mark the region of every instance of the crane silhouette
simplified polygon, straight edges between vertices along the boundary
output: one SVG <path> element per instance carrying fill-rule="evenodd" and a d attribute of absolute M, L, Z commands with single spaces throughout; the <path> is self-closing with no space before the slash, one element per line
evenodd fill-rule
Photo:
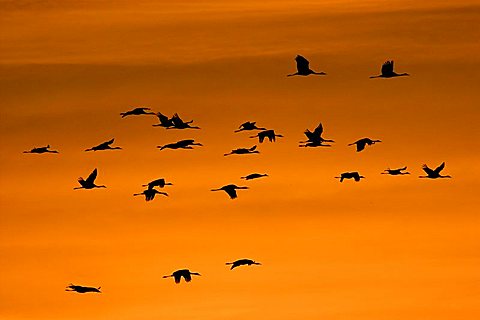
<path fill-rule="evenodd" d="M 193 149 L 192 145 L 193 146 L 204 146 L 200 143 L 196 143 L 193 139 L 185 139 L 187 140 L 182 140 L 177 142 L 168 144 L 161 146 L 157 146 L 160 150 L 169 149 Z"/>
<path fill-rule="evenodd" d="M 237 267 L 244 265 L 249 265 L 247 266 L 256 265 L 261 265 L 261 263 L 255 261 L 250 259 L 240 259 L 233 262 L 227 262 L 226 265 L 231 265 L 230 271 Z"/>
<path fill-rule="evenodd" d="M 80 183 L 81 187 L 75 187 L 74 190 L 79 189 L 85 189 L 102 188 L 106 188 L 106 186 L 102 185 L 95 185 L 95 183 L 94 182 L 97 176 L 97 169 L 95 168 L 85 181 L 82 177 L 78 178 L 78 182 Z"/>
<path fill-rule="evenodd" d="M 259 151 L 255 150 L 257 146 L 255 144 L 253 147 L 249 148 L 241 148 L 235 149 L 233 150 L 229 153 L 224 154 L 224 157 L 225 156 L 236 154 L 240 154 L 238 155 L 245 154 L 250 154 L 259 153 Z"/>
<path fill-rule="evenodd" d="M 405 165 L 405 167 L 396 169 L 390 169 L 390 168 L 383 170 L 385 171 L 380 174 L 397 175 L 407 175 L 411 173 L 407 172 L 403 172 L 408 169 L 407 168 Z"/>
<path fill-rule="evenodd" d="M 245 122 L 239 126 L 239 129 L 234 131 L 235 133 L 243 131 L 261 130 L 266 130 L 266 128 L 260 128 L 256 126 L 256 122 L 252 122 L 249 121 Z"/>
<path fill-rule="evenodd" d="M 280 134 L 276 134 L 274 130 L 270 129 L 271 130 L 265 130 L 260 132 L 256 135 L 254 136 L 250 136 L 250 138 L 259 138 L 259 142 L 262 143 L 267 137 L 270 142 L 274 142 L 276 141 L 276 137 L 284 137 L 284 136 Z"/>
<path fill-rule="evenodd" d="M 123 118 L 127 116 L 134 115 L 155 115 L 155 112 L 148 111 L 152 109 L 144 107 L 140 107 L 124 112 L 120 113 L 120 114 L 122 117 Z"/>
<path fill-rule="evenodd" d="M 180 283 L 182 276 L 186 282 L 190 282 L 192 279 L 192 277 L 190 276 L 194 275 L 201 276 L 201 274 L 196 272 L 191 272 L 190 270 L 186 269 L 181 269 L 174 272 L 170 275 L 166 275 L 162 277 L 165 278 L 173 277 L 176 284 Z"/>
<path fill-rule="evenodd" d="M 143 187 L 147 187 L 147 185 L 149 189 L 151 189 L 157 186 L 161 188 L 164 188 L 164 186 L 169 185 L 173 185 L 172 183 L 168 182 L 166 182 L 164 178 L 160 178 L 152 181 L 147 184 L 142 185 Z"/>
<path fill-rule="evenodd" d="M 445 165 L 445 162 L 441 162 L 443 163 L 439 166 L 434 170 L 433 170 L 430 168 L 425 164 L 423 165 L 422 169 L 426 172 L 427 176 L 419 176 L 419 178 L 428 178 L 432 179 L 443 178 L 453 178 L 449 175 L 444 176 L 439 173 L 444 169 Z"/>
<path fill-rule="evenodd" d="M 357 172 L 343 172 L 345 173 L 341 173 L 340 177 L 334 177 L 340 179 L 340 182 L 343 182 L 344 179 L 353 179 L 357 182 L 361 181 L 359 180 L 366 177 L 362 176 Z"/>
<path fill-rule="evenodd" d="M 304 145 L 298 145 L 301 147 L 314 147 L 325 146 L 329 147 L 332 145 L 328 144 L 323 144 L 326 142 L 336 142 L 333 140 L 325 139 L 322 137 L 323 129 L 322 123 L 320 123 L 314 130 L 313 132 L 308 129 L 307 128 L 305 132 L 304 133 L 308 139 L 305 141 L 301 141 L 300 143 Z"/>
<path fill-rule="evenodd" d="M 160 194 L 166 196 L 168 196 L 169 195 L 165 192 L 161 192 L 157 190 L 152 187 L 151 189 L 149 186 L 149 188 L 140 193 L 133 194 L 133 196 L 136 196 L 145 195 L 145 199 L 146 201 L 150 201 L 154 199 L 156 194 Z"/>
<path fill-rule="evenodd" d="M 86 152 L 91 151 L 112 150 L 120 150 L 123 148 L 119 147 L 112 147 L 111 144 L 113 144 L 115 139 L 113 137 L 111 140 L 104 142 L 98 145 L 91 148 L 85 150 Z"/>
<path fill-rule="evenodd" d="M 66 287 L 65 291 L 73 291 L 79 293 L 87 293 L 91 292 L 96 293 L 101 293 L 100 289 L 102 288 L 100 287 L 97 288 L 93 287 L 89 287 L 71 284 L 70 285 Z"/>
<path fill-rule="evenodd" d="M 160 122 L 159 124 L 154 124 L 151 126 L 159 126 L 167 128 L 173 127 L 174 125 L 173 121 L 171 119 L 159 112 L 157 112 L 156 115 L 158 118 Z"/>
<path fill-rule="evenodd" d="M 393 60 L 391 61 L 386 61 L 382 66 L 381 70 L 381 74 L 376 76 L 370 76 L 370 78 L 388 78 L 404 76 L 409 76 L 409 74 L 407 73 L 398 74 L 393 71 L 394 69 L 394 62 Z"/>
<path fill-rule="evenodd" d="M 251 174 L 250 174 L 246 176 L 241 177 L 241 179 L 250 180 L 257 179 L 262 177 L 266 177 L 269 175 L 267 174 L 261 174 L 257 173 L 253 173 Z"/>
<path fill-rule="evenodd" d="M 186 122 L 181 119 L 177 113 L 175 113 L 171 120 L 173 124 L 174 125 L 167 128 L 168 129 L 200 129 L 200 127 L 190 125 L 193 121 L 194 120 L 188 121 Z"/>
<path fill-rule="evenodd" d="M 218 189 L 211 189 L 211 191 L 224 191 L 228 194 L 231 199 L 235 199 L 237 198 L 237 194 L 236 190 L 241 189 L 249 189 L 248 187 L 242 186 L 237 186 L 233 184 L 228 184 L 230 185 L 226 185 Z"/>
<path fill-rule="evenodd" d="M 355 142 L 348 144 L 348 146 L 355 145 L 356 145 L 356 151 L 359 152 L 363 150 L 364 150 L 366 145 L 372 145 L 378 142 L 383 142 L 380 140 L 373 140 L 369 138 L 363 138 L 359 140 L 358 140 Z"/>
<path fill-rule="evenodd" d="M 27 151 L 23 151 L 23 153 L 24 153 L 43 154 L 44 153 L 59 153 L 58 151 L 54 150 L 49 150 L 50 146 L 51 145 L 46 145 L 48 146 L 40 147 L 36 147 L 32 149 Z"/>
<path fill-rule="evenodd" d="M 319 75 L 326 75 L 326 73 L 324 72 L 316 72 L 310 69 L 309 66 L 309 61 L 301 55 L 297 55 L 295 59 L 296 62 L 297 72 L 292 74 L 288 74 L 287 77 L 299 75 L 302 76 L 307 76 L 312 74 Z"/>

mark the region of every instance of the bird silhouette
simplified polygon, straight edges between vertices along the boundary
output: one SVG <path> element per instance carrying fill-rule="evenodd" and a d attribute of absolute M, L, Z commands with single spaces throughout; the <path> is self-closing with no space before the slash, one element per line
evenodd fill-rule
<path fill-rule="evenodd" d="M 155 112 L 147 111 L 152 109 L 144 107 L 140 107 L 124 112 L 120 113 L 120 114 L 122 117 L 123 118 L 127 116 L 134 115 L 155 115 Z"/>
<path fill-rule="evenodd" d="M 407 168 L 405 165 L 405 167 L 396 169 L 390 169 L 390 168 L 383 170 L 385 171 L 380 174 L 397 175 L 407 175 L 411 173 L 407 172 L 403 172 L 408 169 Z"/>
<path fill-rule="evenodd" d="M 98 145 L 91 148 L 85 150 L 86 152 L 91 151 L 112 150 L 120 150 L 123 148 L 119 147 L 112 147 L 111 144 L 113 144 L 115 139 L 113 137 L 111 140 L 104 142 Z"/>
<path fill-rule="evenodd" d="M 363 150 L 364 150 L 365 146 L 368 145 L 372 145 L 378 142 L 383 142 L 380 140 L 373 140 L 369 138 L 363 138 L 359 140 L 358 140 L 355 142 L 348 144 L 348 146 L 355 145 L 356 145 L 356 151 L 359 152 Z"/>
<path fill-rule="evenodd" d="M 140 193 L 133 194 L 133 196 L 145 195 L 145 199 L 146 201 L 150 201 L 154 199 L 156 194 L 160 194 L 166 196 L 168 196 L 168 194 L 164 192 L 161 192 L 157 190 L 152 187 L 151 189 L 149 186 L 149 188 Z"/>
<path fill-rule="evenodd" d="M 309 66 L 309 61 L 301 55 L 297 55 L 295 59 L 296 62 L 297 72 L 292 74 L 288 74 L 287 77 L 299 75 L 302 76 L 307 76 L 311 74 L 320 75 L 326 75 L 326 73 L 324 72 L 316 72 L 310 69 Z"/>
<path fill-rule="evenodd" d="M 357 172 L 345 172 L 340 174 L 342 175 L 339 177 L 334 177 L 340 179 L 340 182 L 343 182 L 344 179 L 353 179 L 357 182 L 361 181 L 359 180 L 366 177 L 362 176 Z"/>
<path fill-rule="evenodd" d="M 274 130 L 270 129 L 271 130 L 266 130 L 259 132 L 257 135 L 249 137 L 252 138 L 259 138 L 259 142 L 262 143 L 267 137 L 270 142 L 274 142 L 276 141 L 276 137 L 282 137 L 284 136 L 280 134 L 276 134 Z"/>
<path fill-rule="evenodd" d="M 224 154 L 224 156 L 226 156 L 234 154 L 240 154 L 238 155 L 245 154 L 250 154 L 259 153 L 259 151 L 255 150 L 257 146 L 255 144 L 253 147 L 249 148 L 241 148 L 235 149 L 233 150 L 229 153 Z"/>
<path fill-rule="evenodd" d="M 193 146 L 204 146 L 200 143 L 196 143 L 193 139 L 185 139 L 187 140 L 182 140 L 177 142 L 168 144 L 161 146 L 157 146 L 160 150 L 169 149 L 193 149 L 192 145 Z"/>
<path fill-rule="evenodd" d="M 48 146 L 40 147 L 36 147 L 28 151 L 23 151 L 23 153 L 32 153 L 36 154 L 51 153 L 59 153 L 58 151 L 54 150 L 49 150 L 50 146 L 51 145 L 46 145 Z"/>
<path fill-rule="evenodd" d="M 381 70 L 381 74 L 376 76 L 370 76 L 370 78 L 389 78 L 403 76 L 409 76 L 409 74 L 407 73 L 398 74 L 393 71 L 394 67 L 394 62 L 393 60 L 391 61 L 386 61 L 382 66 Z"/>
<path fill-rule="evenodd" d="M 228 184 L 230 185 L 226 185 L 218 189 L 211 189 L 211 191 L 224 191 L 228 194 L 231 199 L 235 199 L 237 198 L 237 194 L 236 190 L 239 189 L 250 189 L 247 187 L 241 186 L 237 186 L 233 184 Z"/>
<path fill-rule="evenodd" d="M 78 285 L 70 284 L 70 285 L 66 287 L 65 291 L 73 291 L 79 293 L 89 293 L 87 292 L 101 293 L 100 289 L 102 288 L 100 287 L 97 288 L 93 287 L 80 286 Z"/>
<path fill-rule="evenodd" d="M 162 188 L 167 185 L 173 185 L 172 183 L 168 182 L 166 182 L 164 178 L 160 178 L 152 181 L 147 184 L 141 185 L 144 187 L 148 186 L 149 189 L 151 189 L 157 186 L 158 186 L 161 188 Z"/>
<path fill-rule="evenodd" d="M 175 113 L 171 120 L 173 124 L 174 125 L 167 128 L 168 129 L 200 129 L 200 127 L 190 125 L 193 121 L 193 120 L 186 122 L 181 119 L 177 113 Z"/>
<path fill-rule="evenodd" d="M 106 186 L 102 185 L 95 185 L 95 183 L 94 182 L 97 176 L 97 169 L 95 168 L 85 181 L 82 177 L 78 178 L 78 182 L 80 183 L 81 187 L 75 187 L 74 190 L 79 189 L 85 189 L 102 188 L 106 188 Z"/>
<path fill-rule="evenodd" d="M 159 124 L 154 124 L 151 126 L 159 126 L 167 128 L 173 127 L 174 125 L 173 121 L 171 119 L 159 112 L 157 112 L 156 115 L 158 118 L 160 122 Z"/>
<path fill-rule="evenodd" d="M 256 265 L 261 265 L 261 263 L 253 261 L 254 260 L 248 259 L 240 259 L 233 262 L 227 262 L 226 265 L 231 265 L 230 271 L 237 267 L 244 265 L 249 265 L 247 266 Z"/>
<path fill-rule="evenodd" d="M 256 126 L 256 122 L 251 122 L 249 121 L 244 123 L 239 126 L 239 129 L 234 131 L 235 133 L 243 131 L 261 130 L 266 130 L 266 128 L 260 128 Z"/>
<path fill-rule="evenodd" d="M 182 276 L 186 282 L 190 282 L 192 279 L 192 277 L 190 276 L 194 275 L 201 276 L 201 274 L 196 272 L 191 272 L 190 270 L 186 269 L 182 269 L 174 272 L 170 275 L 166 275 L 162 277 L 165 278 L 173 277 L 176 284 L 180 283 Z"/>
<path fill-rule="evenodd" d="M 265 174 L 253 173 L 254 174 L 250 174 L 246 176 L 241 177 L 241 179 L 250 180 L 257 179 L 263 177 L 267 177 L 268 175 L 269 174 Z"/>
<path fill-rule="evenodd" d="M 301 147 L 314 147 L 325 146 L 329 147 L 332 145 L 328 144 L 323 144 L 326 142 L 335 142 L 334 140 L 324 139 L 322 136 L 323 131 L 323 127 L 321 123 L 313 130 L 315 131 L 311 132 L 308 128 L 304 133 L 308 139 L 305 141 L 301 141 L 300 143 L 305 145 L 298 145 Z"/>
<path fill-rule="evenodd" d="M 439 173 L 444 169 L 445 165 L 445 162 L 444 162 L 434 170 L 430 169 L 425 163 L 422 168 L 425 172 L 426 172 L 427 176 L 419 176 L 419 178 L 428 178 L 432 179 L 441 178 L 453 178 L 449 175 L 444 176 Z"/>

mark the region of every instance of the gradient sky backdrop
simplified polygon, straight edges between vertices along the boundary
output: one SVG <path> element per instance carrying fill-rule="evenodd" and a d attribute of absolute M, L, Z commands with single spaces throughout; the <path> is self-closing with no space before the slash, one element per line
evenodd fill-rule
<path fill-rule="evenodd" d="M 478 1 L 182 1 L 20 1 L 0 1 L 1 184 L 0 319 L 199 319 L 242 319 L 471 320 L 480 318 L 480 222 L 478 217 L 480 64 L 480 5 Z M 241 123 L 251 119 L 286 136 L 274 144 L 262 143 L 258 155 L 222 157 L 230 149 L 255 145 L 248 133 L 232 133 Z M 168 115 L 175 113 L 203 128 L 197 131 L 175 131 L 152 127 L 156 117 L 121 118 L 118 113 L 143 105 Z M 149 203 L 131 194 L 142 191 L 141 185 L 160 176 L 174 183 L 167 198 L 160 197 Z M 337 141 L 332 149 L 297 148 L 306 128 L 312 129 L 322 121 L 326 137 Z M 327 77 L 284 77 L 295 70 L 294 57 L 299 53 L 309 58 L 313 70 L 328 72 Z M 160 277 L 184 266 L 203 274 L 189 284 L 177 285 Z M 452 180 L 418 180 L 423 162 L 434 168 L 444 161 Z M 370 80 L 387 58 L 395 60 L 397 71 L 412 74 L 407 78 Z M 206 146 L 195 150 L 159 151 L 154 146 L 192 137 Z M 97 183 L 107 185 L 107 189 L 73 191 L 78 176 L 85 176 L 98 167 Z M 208 191 L 229 183 L 251 186 L 232 202 L 225 194 Z M 80 295 L 63 290 L 70 283 L 103 287 L 102 295 Z M 82 150 L 114 137 L 123 151 L 86 153 Z M 385 141 L 358 153 L 345 145 L 365 136 Z M 246 257 L 263 262 L 263 266 L 228 270 L 225 262 Z M 360 183 L 333 179 L 340 172 L 357 170 L 368 178 Z M 48 143 L 61 154 L 30 155 L 21 152 Z M 412 176 L 391 177 L 379 174 L 382 170 L 407 165 Z M 238 178 L 253 172 L 267 172 L 270 177 L 245 183 Z"/>

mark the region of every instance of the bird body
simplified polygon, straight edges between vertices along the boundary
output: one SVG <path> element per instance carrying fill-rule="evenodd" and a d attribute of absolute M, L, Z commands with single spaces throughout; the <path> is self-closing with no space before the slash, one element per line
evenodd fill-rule
<path fill-rule="evenodd" d="M 102 185 L 95 185 L 95 183 L 94 182 L 97 176 L 97 169 L 95 168 L 92 172 L 88 177 L 88 178 L 84 180 L 81 176 L 78 180 L 79 184 L 80 182 L 81 187 L 78 187 L 74 188 L 74 190 L 79 189 L 85 189 L 102 188 L 106 188 L 106 186 Z"/>
<path fill-rule="evenodd" d="M 237 186 L 233 184 L 229 184 L 218 189 L 211 189 L 211 191 L 224 191 L 228 194 L 231 199 L 235 199 L 237 198 L 237 194 L 236 190 L 239 189 L 248 189 L 248 187 L 241 186 Z"/>
<path fill-rule="evenodd" d="M 264 174 L 255 173 L 242 177 L 241 178 L 241 179 L 250 180 L 257 179 L 263 177 L 267 177 L 268 175 L 269 174 Z"/>
<path fill-rule="evenodd" d="M 65 291 L 74 291 L 80 293 L 89 293 L 87 292 L 101 293 L 100 289 L 102 288 L 100 287 L 97 288 L 93 287 L 88 287 L 71 284 L 70 285 L 66 287 Z"/>
<path fill-rule="evenodd" d="M 202 275 L 196 272 L 191 272 L 190 270 L 186 269 L 181 269 L 174 272 L 170 275 L 166 275 L 162 277 L 164 278 L 173 277 L 176 284 L 180 283 L 182 276 L 186 282 L 190 282 L 192 279 L 192 277 L 190 276 L 195 275 L 200 276 Z"/>
<path fill-rule="evenodd" d="M 403 172 L 407 169 L 406 165 L 405 167 L 396 169 L 390 169 L 390 168 L 383 170 L 385 171 L 380 174 L 397 175 L 404 175 L 411 174 L 408 172 Z"/>
<path fill-rule="evenodd" d="M 113 147 L 112 148 L 111 143 L 112 145 L 115 139 L 114 138 L 110 140 L 109 140 L 91 148 L 84 150 L 87 151 L 92 151 L 111 150 L 120 150 L 123 148 L 119 147 Z"/>
<path fill-rule="evenodd" d="M 164 192 L 161 192 L 157 190 L 152 187 L 151 189 L 149 186 L 149 188 L 140 193 L 134 194 L 132 195 L 134 196 L 145 195 L 145 199 L 146 201 L 150 201 L 154 199 L 156 194 L 160 194 L 166 196 L 168 196 L 168 194 Z"/>
<path fill-rule="evenodd" d="M 297 55 L 295 59 L 296 62 L 297 72 L 292 74 L 287 75 L 288 77 L 293 76 L 299 75 L 302 76 L 307 76 L 312 74 L 319 75 L 326 75 L 326 73 L 324 72 L 316 72 L 310 69 L 309 66 L 309 61 L 301 55 Z"/>
<path fill-rule="evenodd" d="M 266 128 L 260 128 L 256 126 L 256 122 L 252 122 L 248 121 L 240 125 L 238 130 L 234 131 L 235 132 L 247 131 L 256 130 L 266 130 Z"/>
<path fill-rule="evenodd" d="M 398 74 L 393 71 L 394 69 L 394 62 L 393 60 L 391 61 L 386 61 L 382 66 L 381 70 L 381 74 L 376 76 L 370 76 L 370 78 L 388 78 L 404 76 L 409 76 L 409 74 L 407 73 Z"/>
<path fill-rule="evenodd" d="M 257 146 L 256 145 L 250 148 L 241 148 L 235 149 L 233 150 L 229 153 L 224 154 L 224 156 L 226 156 L 234 154 L 240 154 L 238 155 L 245 154 L 250 154 L 259 153 L 259 151 L 255 150 Z"/>
<path fill-rule="evenodd" d="M 356 145 L 356 151 L 359 152 L 363 150 L 364 150 L 366 145 L 372 145 L 378 142 L 383 142 L 380 140 L 373 140 L 369 138 L 363 138 L 359 140 L 358 140 L 355 142 L 348 144 L 348 146 L 355 145 Z"/>
<path fill-rule="evenodd" d="M 343 172 L 345 173 L 341 173 L 340 177 L 334 177 L 340 179 L 340 182 L 343 182 L 344 179 L 353 179 L 357 182 L 361 181 L 359 180 L 366 177 L 362 176 L 357 172 Z"/>
<path fill-rule="evenodd" d="M 144 107 L 140 107 L 124 112 L 120 113 L 120 114 L 122 117 L 123 118 L 127 116 L 134 115 L 155 115 L 155 113 L 148 110 L 152 110 L 149 108 Z"/>
<path fill-rule="evenodd" d="M 439 173 L 444 169 L 445 165 L 445 162 L 444 162 L 434 170 L 430 168 L 425 164 L 423 165 L 422 169 L 426 172 L 427 176 L 419 176 L 419 178 L 428 178 L 432 179 L 443 178 L 453 178 L 449 175 L 444 176 Z"/>
<path fill-rule="evenodd" d="M 157 146 L 160 150 L 169 149 L 193 149 L 192 145 L 193 146 L 197 145 L 198 146 L 202 146 L 202 144 L 201 143 L 197 143 L 192 139 L 185 139 L 187 140 L 183 140 L 173 143 L 167 144 L 163 146 Z"/>
<path fill-rule="evenodd" d="M 249 137 L 252 138 L 259 138 L 259 142 L 262 143 L 267 137 L 270 142 L 274 142 L 276 141 L 276 137 L 282 137 L 284 136 L 280 134 L 276 134 L 274 130 L 270 129 L 271 130 L 264 130 L 260 132 L 257 135 Z"/>
<path fill-rule="evenodd" d="M 233 262 L 227 262 L 226 265 L 231 265 L 230 271 L 237 267 L 244 265 L 249 265 L 247 266 L 256 265 L 261 265 L 261 263 L 255 261 L 250 259 L 240 259 Z"/>
<path fill-rule="evenodd" d="M 48 146 L 40 147 L 36 147 L 28 151 L 23 151 L 23 153 L 32 153 L 36 154 L 51 153 L 59 153 L 58 151 L 54 150 L 49 150 L 50 146 L 51 145 L 46 145 Z"/>

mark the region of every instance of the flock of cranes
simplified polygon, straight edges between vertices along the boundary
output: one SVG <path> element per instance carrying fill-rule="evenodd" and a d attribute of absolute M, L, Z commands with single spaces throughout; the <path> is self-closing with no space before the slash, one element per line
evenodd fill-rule
<path fill-rule="evenodd" d="M 200 127 L 192 125 L 193 120 L 185 121 L 176 113 L 170 118 L 162 113 L 153 111 L 149 108 L 139 107 L 119 114 L 123 118 L 130 116 L 152 115 L 157 116 L 159 123 L 152 125 L 156 127 L 162 127 L 166 129 L 200 129 Z M 299 142 L 299 147 L 331 147 L 335 140 L 323 138 L 324 129 L 321 122 L 312 132 L 308 128 L 304 133 L 307 139 Z M 284 136 L 264 127 L 258 127 L 256 122 L 247 121 L 241 124 L 234 132 L 253 131 L 258 131 L 252 138 L 258 138 L 259 143 L 266 141 L 275 142 L 277 138 L 283 138 Z M 167 182 L 164 178 L 160 178 L 143 185 L 146 189 L 141 192 L 133 194 L 133 196 L 144 196 L 146 201 L 151 201 L 158 195 L 168 196 L 168 193 L 157 190 L 156 187 L 163 189 L 166 186 L 172 186 L 172 182 Z M 297 67 L 297 72 L 286 76 L 326 75 L 326 72 L 316 72 L 310 69 L 308 60 L 298 54 L 295 59 Z M 192 149 L 196 146 L 204 146 L 193 139 L 185 139 L 156 147 L 160 150 L 171 149 Z M 98 173 L 96 167 L 85 180 L 81 176 L 78 180 L 80 186 L 73 189 L 83 189 L 106 188 L 106 186 L 94 184 Z M 394 61 L 386 61 L 382 66 L 380 75 L 369 77 L 373 78 L 390 78 L 410 75 L 406 73 L 397 74 L 394 70 Z M 165 278 L 173 277 L 177 285 L 183 279 L 187 282 L 191 281 L 193 275 L 200 276 L 199 272 L 192 272 L 187 269 L 180 269 L 162 277 Z M 426 175 L 419 177 L 432 179 L 443 178 L 451 178 L 451 176 L 440 174 L 445 166 L 444 162 L 433 170 L 426 165 L 422 167 Z M 228 184 L 210 191 L 223 191 L 232 199 L 238 198 L 237 190 L 250 189 L 246 186 L 238 186 L 234 184 Z M 361 152 L 367 147 L 383 141 L 365 137 L 347 145 L 356 147 L 356 151 Z M 113 146 L 115 138 L 84 150 L 87 151 L 122 150 L 120 146 Z M 257 145 L 251 147 L 234 149 L 223 156 L 254 154 L 258 154 Z M 100 287 L 88 287 L 71 284 L 65 290 L 81 293 L 95 292 L 100 293 Z M 342 182 L 346 179 L 352 179 L 357 182 L 364 178 L 359 172 L 353 171 L 351 172 L 344 172 L 335 178 Z M 250 259 L 240 259 L 226 264 L 231 266 L 231 270 L 240 266 L 262 265 L 262 264 Z M 401 175 L 408 175 L 407 166 L 396 169 L 386 169 L 380 173 L 394 176 Z M 60 153 L 55 150 L 50 150 L 50 145 L 43 147 L 38 147 L 23 152 L 36 154 L 51 153 Z M 252 180 L 269 176 L 265 173 L 253 173 L 240 178 L 246 180 Z"/>

